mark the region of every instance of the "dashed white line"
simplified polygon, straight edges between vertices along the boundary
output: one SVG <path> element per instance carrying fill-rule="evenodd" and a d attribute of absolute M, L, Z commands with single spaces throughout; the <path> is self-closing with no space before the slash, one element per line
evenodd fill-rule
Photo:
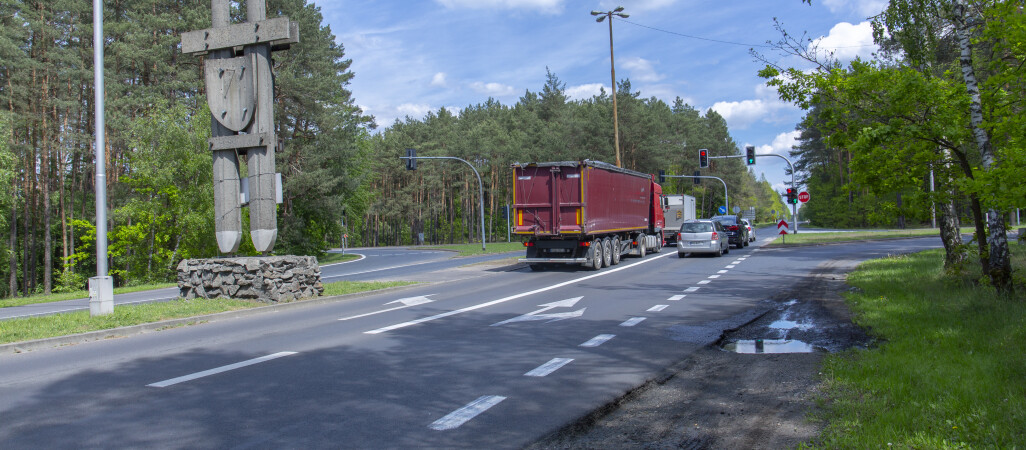
<path fill-rule="evenodd" d="M 669 301 L 678 301 L 686 297 L 686 294 L 679 294 L 681 295 L 676 295 L 672 296 L 667 299 Z"/>
<path fill-rule="evenodd" d="M 720 275 L 716 274 L 712 275 L 711 275 L 707 278 L 711 279 L 715 279 L 720 277 Z"/>
<path fill-rule="evenodd" d="M 740 259 L 733 261 L 732 264 L 738 264 L 744 260 L 741 259 Z"/>
<path fill-rule="evenodd" d="M 506 399 L 504 396 L 490 395 L 485 395 L 437 420 L 430 425 L 429 428 L 441 431 L 454 429 L 458 427 Z"/>
<path fill-rule="evenodd" d="M 647 319 L 644 317 L 634 317 L 632 318 L 627 320 L 621 323 L 619 326 L 624 327 L 630 327 L 634 326 L 643 321 Z"/>
<path fill-rule="evenodd" d="M 615 337 L 615 335 L 611 334 L 601 334 L 579 345 L 582 347 L 596 347 L 601 345 L 606 342 Z"/>
<path fill-rule="evenodd" d="M 698 284 L 702 285 L 710 283 L 712 281 L 707 279 L 707 280 L 698 281 L 696 284 Z"/>
<path fill-rule="evenodd" d="M 691 293 L 695 292 L 701 288 L 699 287 L 690 287 L 686 289 L 683 291 L 687 293 Z"/>
<path fill-rule="evenodd" d="M 716 273 L 723 274 L 728 272 L 728 270 L 720 270 Z"/>
<path fill-rule="evenodd" d="M 659 312 L 663 310 L 669 306 L 670 305 L 655 305 L 647 310 L 647 312 Z"/>
<path fill-rule="evenodd" d="M 731 269 L 736 267 L 736 265 L 733 264 L 725 266 L 726 269 Z"/>
<path fill-rule="evenodd" d="M 228 365 L 179 377 L 158 382 L 146 385 L 150 387 L 159 387 L 161 388 L 188 381 L 252 365 L 290 355 L 296 354 L 297 352 L 285 351 Z"/>
<path fill-rule="evenodd" d="M 553 359 L 542 365 L 524 374 L 525 376 L 542 377 L 546 376 L 573 361 L 573 358 L 553 358 Z"/>

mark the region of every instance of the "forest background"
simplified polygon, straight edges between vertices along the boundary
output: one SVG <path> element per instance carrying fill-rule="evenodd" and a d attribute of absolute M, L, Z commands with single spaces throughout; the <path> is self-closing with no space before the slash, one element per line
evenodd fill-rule
<path fill-rule="evenodd" d="M 414 147 L 420 156 L 455 156 L 471 162 L 481 174 L 484 185 L 487 242 L 506 241 L 505 205 L 511 204 L 511 163 L 587 159 L 614 162 L 611 96 L 605 91 L 587 100 L 570 100 L 559 77 L 549 71 L 539 92 L 526 91 L 514 106 L 488 99 L 454 113 L 443 108 L 422 118 L 405 118 L 382 129 L 357 106 L 347 86 L 353 75 L 343 47 L 323 22 L 319 9 L 303 0 L 269 0 L 268 17 L 286 16 L 300 25 L 301 43 L 274 55 L 276 133 L 286 144 L 276 157 L 283 180 L 284 202 L 279 206 L 277 254 L 320 255 L 347 236 L 350 246 L 410 245 L 422 234 L 427 244 L 474 242 L 480 240 L 477 182 L 472 171 L 460 162 L 422 161 L 417 171 L 407 171 L 399 156 Z M 218 256 L 214 235 L 209 113 L 202 83 L 202 59 L 180 54 L 180 33 L 210 27 L 210 9 L 208 0 L 105 1 L 104 7 L 106 157 L 110 272 L 118 286 L 172 280 L 181 259 Z M 0 0 L 0 178 L 0 228 L 10 233 L 1 241 L 0 296 L 80 290 L 95 272 L 95 222 L 92 7 L 87 1 Z M 616 86 L 623 167 L 643 172 L 692 175 L 698 168 L 698 148 L 708 148 L 711 156 L 741 155 L 722 117 L 713 111 L 701 112 L 677 99 L 672 105 L 631 90 L 630 80 L 623 79 Z M 739 158 L 715 159 L 702 174 L 723 178 L 733 205 L 755 209 L 758 220 L 771 220 L 786 208 L 766 179 L 757 180 Z M 691 194 L 698 199 L 699 216 L 710 216 L 723 203 L 723 185 L 714 180 L 672 179 L 664 184 L 664 192 Z M 244 21 L 245 11 L 233 1 L 234 21 Z M 256 254 L 246 237 L 240 253 Z"/>

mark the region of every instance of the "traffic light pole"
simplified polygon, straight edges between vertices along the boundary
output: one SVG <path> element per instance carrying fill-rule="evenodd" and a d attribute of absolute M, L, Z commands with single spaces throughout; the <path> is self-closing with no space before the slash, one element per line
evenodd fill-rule
<path fill-rule="evenodd" d="M 476 176 L 479 184 L 479 191 L 480 195 L 479 199 L 481 230 L 481 237 L 482 251 L 486 251 L 485 240 L 485 227 L 484 214 L 483 191 L 483 184 L 480 175 L 474 166 L 467 161 L 457 157 L 429 157 L 407 156 L 400 156 L 399 159 L 406 160 L 436 159 L 457 160 L 467 164 L 472 169 Z"/>
<path fill-rule="evenodd" d="M 727 208 L 728 214 L 730 213 L 728 192 L 727 187 L 725 181 L 718 177 L 710 176 L 698 176 L 676 175 L 662 175 L 663 177 L 668 178 L 680 178 L 703 179 L 714 179 L 718 180 L 723 183 L 725 196 L 725 207 Z"/>
<path fill-rule="evenodd" d="M 794 169 L 793 165 L 789 159 L 779 154 L 769 153 L 771 154 L 754 154 L 755 157 L 766 156 L 775 156 L 784 159 L 790 167 L 791 177 L 791 188 L 796 189 L 794 177 Z M 794 203 L 791 204 L 792 210 L 792 220 L 794 232 L 796 235 L 798 232 L 797 211 L 796 213 L 797 205 Z M 741 158 L 746 156 L 740 155 L 731 155 L 727 156 L 708 156 L 709 159 Z"/>

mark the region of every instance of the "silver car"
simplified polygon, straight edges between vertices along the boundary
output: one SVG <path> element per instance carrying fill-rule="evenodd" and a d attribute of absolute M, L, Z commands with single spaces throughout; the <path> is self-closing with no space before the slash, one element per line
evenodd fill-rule
<path fill-rule="evenodd" d="M 729 240 L 726 232 L 717 220 L 686 220 L 681 226 L 677 239 L 677 250 L 679 258 L 685 258 L 688 254 L 709 253 L 719 256 L 729 253 Z"/>
<path fill-rule="evenodd" d="M 745 219 L 742 219 L 742 222 L 746 227 L 748 231 L 749 238 L 749 242 L 753 242 L 756 240 L 755 231 L 751 224 L 749 220 Z"/>

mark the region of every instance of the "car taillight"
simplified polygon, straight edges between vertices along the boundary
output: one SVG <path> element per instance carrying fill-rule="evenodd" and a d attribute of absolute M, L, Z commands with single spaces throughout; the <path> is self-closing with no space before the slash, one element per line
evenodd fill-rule
<path fill-rule="evenodd" d="M 731 231 L 738 231 L 738 226 L 734 225 L 730 226 L 727 228 Z"/>
<path fill-rule="evenodd" d="M 712 235 L 711 239 L 714 240 L 718 240 L 718 233 L 714 231 L 713 233 L 712 231 Z"/>

